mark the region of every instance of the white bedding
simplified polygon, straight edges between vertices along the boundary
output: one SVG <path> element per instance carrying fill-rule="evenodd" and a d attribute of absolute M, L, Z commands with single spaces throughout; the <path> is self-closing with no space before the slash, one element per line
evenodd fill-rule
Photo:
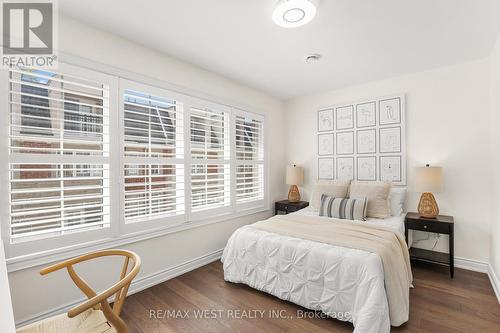
<path fill-rule="evenodd" d="M 252 287 L 313 310 L 320 310 L 334 318 L 352 322 L 355 327 L 354 332 L 360 333 L 390 332 L 390 322 L 388 306 L 384 285 L 384 273 L 382 263 L 378 255 L 360 250 L 346 248 L 267 232 L 248 225 L 236 230 L 230 238 L 222 256 L 225 281 L 244 283 Z M 404 234 L 404 216 L 399 216 L 353 223 L 371 223 L 388 227 L 399 233 Z M 317 212 L 309 207 L 294 214 L 327 219 L 327 217 L 319 217 Z"/>

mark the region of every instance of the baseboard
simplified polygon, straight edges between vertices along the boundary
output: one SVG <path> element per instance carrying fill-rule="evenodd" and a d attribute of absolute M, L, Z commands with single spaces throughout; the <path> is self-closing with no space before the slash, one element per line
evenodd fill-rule
<path fill-rule="evenodd" d="M 497 298 L 497 299 L 500 304 L 500 281 L 493 268 L 490 263 L 488 273 L 488 275 L 493 288 Z"/>
<path fill-rule="evenodd" d="M 473 271 L 484 273 L 488 273 L 489 271 L 489 263 L 485 262 L 469 259 L 459 257 L 455 257 L 454 260 L 454 264 L 456 268 L 460 268 Z"/>
<path fill-rule="evenodd" d="M 155 285 L 176 277 L 220 259 L 222 255 L 223 249 L 218 250 L 169 268 L 160 271 L 134 280 L 130 287 L 128 294 L 129 295 L 136 293 Z M 31 317 L 20 320 L 15 323 L 17 328 L 66 312 L 70 309 L 86 300 L 83 298 L 72 302 L 68 303 L 50 310 L 42 312 Z"/>

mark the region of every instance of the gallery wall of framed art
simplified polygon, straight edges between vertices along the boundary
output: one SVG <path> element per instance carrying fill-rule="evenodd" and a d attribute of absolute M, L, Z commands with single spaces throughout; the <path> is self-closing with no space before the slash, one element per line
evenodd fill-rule
<path fill-rule="evenodd" d="M 318 179 L 349 179 L 366 181 L 389 180 L 395 185 L 406 185 L 406 150 L 405 131 L 406 127 L 405 94 L 400 94 L 323 108 L 317 111 L 317 131 Z"/>

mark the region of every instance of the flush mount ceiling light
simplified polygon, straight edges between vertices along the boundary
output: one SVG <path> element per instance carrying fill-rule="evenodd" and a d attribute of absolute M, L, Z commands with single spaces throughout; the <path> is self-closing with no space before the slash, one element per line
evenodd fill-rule
<path fill-rule="evenodd" d="M 321 57 L 321 55 L 319 54 L 311 54 L 305 57 L 305 61 L 308 63 L 315 63 L 319 61 Z"/>
<path fill-rule="evenodd" d="M 290 28 L 297 27 L 304 25 L 311 21 L 316 15 L 316 7 L 311 1 L 307 0 L 281 0 L 277 5 L 274 10 L 273 15 L 273 19 L 276 24 L 282 27 Z"/>

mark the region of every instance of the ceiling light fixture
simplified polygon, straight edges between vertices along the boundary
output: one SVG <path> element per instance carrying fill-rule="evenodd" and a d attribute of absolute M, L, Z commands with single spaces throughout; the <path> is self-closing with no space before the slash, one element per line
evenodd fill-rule
<path fill-rule="evenodd" d="M 316 7 L 311 1 L 307 0 L 281 0 L 275 8 L 272 17 L 275 23 L 280 26 L 288 28 L 298 27 L 306 24 L 312 20 L 316 14 Z"/>
<path fill-rule="evenodd" d="M 319 54 L 311 54 L 307 56 L 306 57 L 305 59 L 306 63 L 315 63 L 319 61 L 321 57 L 321 55 Z"/>

